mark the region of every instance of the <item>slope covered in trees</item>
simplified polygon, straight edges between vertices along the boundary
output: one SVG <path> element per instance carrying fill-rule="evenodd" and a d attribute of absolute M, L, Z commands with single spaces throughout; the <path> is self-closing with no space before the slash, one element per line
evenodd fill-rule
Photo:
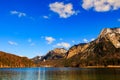
<path fill-rule="evenodd" d="M 31 60 L 26 57 L 21 57 L 11 54 L 3 52 L 0 51 L 0 67 L 31 67 L 36 65 L 31 61 Z"/>

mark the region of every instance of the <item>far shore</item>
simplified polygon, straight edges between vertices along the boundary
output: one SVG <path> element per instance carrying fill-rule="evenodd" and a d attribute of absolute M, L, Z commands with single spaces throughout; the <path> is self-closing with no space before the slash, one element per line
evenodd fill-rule
<path fill-rule="evenodd" d="M 91 66 L 81 67 L 84 68 L 120 68 L 120 65 L 116 66 L 118 65 L 110 65 L 106 66 Z"/>
<path fill-rule="evenodd" d="M 120 65 L 109 65 L 107 66 L 91 66 L 79 67 L 72 67 L 75 68 L 120 68 Z M 36 68 L 34 67 L 0 67 L 1 68 Z M 47 67 L 45 68 L 50 67 L 51 67 L 51 68 L 55 66 L 39 66 L 42 67 Z M 70 68 L 68 67 L 58 67 L 59 68 Z M 57 68 L 57 67 L 56 67 L 56 68 Z"/>

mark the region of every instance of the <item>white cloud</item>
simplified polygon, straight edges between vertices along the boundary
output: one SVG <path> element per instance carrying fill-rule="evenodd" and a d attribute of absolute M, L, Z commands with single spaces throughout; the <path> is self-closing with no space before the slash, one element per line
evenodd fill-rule
<path fill-rule="evenodd" d="M 13 15 L 17 15 L 20 19 L 20 17 L 25 17 L 26 15 L 26 13 L 21 12 L 14 10 L 15 11 L 11 11 L 9 12 Z"/>
<path fill-rule="evenodd" d="M 116 10 L 120 8 L 120 0 L 83 0 L 82 8 L 83 7 L 85 9 L 89 9 L 93 8 L 95 11 L 100 12 L 104 12 L 112 10 Z"/>
<path fill-rule="evenodd" d="M 8 44 L 17 46 L 18 44 L 17 43 L 12 41 L 8 41 Z"/>
<path fill-rule="evenodd" d="M 69 48 L 71 45 L 70 44 L 65 42 L 60 42 L 62 43 L 57 43 L 56 46 L 59 47 Z"/>
<path fill-rule="evenodd" d="M 82 40 L 86 43 L 90 42 L 86 39 L 84 39 Z"/>
<path fill-rule="evenodd" d="M 77 13 L 76 12 L 76 11 L 73 10 L 73 5 L 71 3 L 65 4 L 62 2 L 57 2 L 49 4 L 50 10 L 51 10 L 56 13 L 59 14 L 60 18 L 67 18 Z"/>
<path fill-rule="evenodd" d="M 49 44 L 53 43 L 54 40 L 55 42 L 55 38 L 51 37 L 45 37 L 45 39 L 48 43 Z"/>
<path fill-rule="evenodd" d="M 96 38 L 92 38 L 91 41 L 94 41 L 95 39 Z"/>
<path fill-rule="evenodd" d="M 49 16 L 43 16 L 44 19 L 49 19 Z"/>

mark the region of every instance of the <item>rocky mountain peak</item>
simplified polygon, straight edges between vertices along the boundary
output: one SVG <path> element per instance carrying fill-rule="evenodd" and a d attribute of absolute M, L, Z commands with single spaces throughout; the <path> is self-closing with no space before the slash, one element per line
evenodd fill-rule
<path fill-rule="evenodd" d="M 100 65 L 116 65 L 120 64 L 119 62 L 120 58 L 120 28 L 107 28 L 103 29 L 98 37 L 98 38 L 91 42 L 87 43 L 83 45 L 80 44 L 78 45 L 73 46 L 68 50 L 67 55 L 68 62 L 66 62 L 67 66 L 86 66 L 86 65 L 88 66 L 97 65 L 95 66 Z"/>
<path fill-rule="evenodd" d="M 55 60 L 60 59 L 65 57 L 66 55 L 67 50 L 63 48 L 56 48 L 50 51 L 44 56 L 37 56 L 32 59 L 32 61 L 36 62 L 34 63 L 39 63 L 41 61 L 51 60 Z"/>
<path fill-rule="evenodd" d="M 120 48 L 120 28 L 107 28 L 103 29 L 98 38 L 97 41 L 98 42 L 102 41 L 103 39 L 108 41 L 109 40 L 116 48 Z"/>
<path fill-rule="evenodd" d="M 111 36 L 114 34 L 120 34 L 120 28 L 106 28 L 102 30 L 99 36 L 103 37 L 109 34 L 111 34 Z"/>
<path fill-rule="evenodd" d="M 52 50 L 47 53 L 43 58 L 45 60 L 49 60 L 54 59 L 52 60 L 57 59 L 64 58 L 66 55 L 67 50 L 63 48 L 56 48 Z"/>
<path fill-rule="evenodd" d="M 65 53 L 68 51 L 66 49 L 62 48 L 56 48 L 53 50 L 51 51 L 58 54 Z"/>
<path fill-rule="evenodd" d="M 100 49 L 100 53 L 104 53 L 101 51 L 103 51 L 110 48 L 110 47 L 114 47 L 113 46 L 117 49 L 119 49 L 120 47 L 120 28 L 106 28 L 104 29 L 103 29 L 97 39 L 89 43 L 82 45 L 84 44 L 79 44 L 71 47 L 68 51 L 67 54 L 67 58 L 70 58 L 76 55 L 83 53 L 83 55 L 84 55 L 86 56 L 84 56 L 80 58 L 84 58 L 88 56 L 87 55 L 90 55 L 88 54 L 87 53 L 89 52 L 93 53 L 97 53 L 99 51 L 96 49 Z M 85 53 L 87 54 L 85 55 L 85 54 Z"/>

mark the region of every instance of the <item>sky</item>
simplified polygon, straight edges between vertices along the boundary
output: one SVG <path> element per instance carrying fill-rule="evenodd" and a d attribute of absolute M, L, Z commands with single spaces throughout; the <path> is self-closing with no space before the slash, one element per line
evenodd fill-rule
<path fill-rule="evenodd" d="M 81 43 L 87 43 L 97 38 L 103 28 L 109 28 L 120 27 L 120 0 L 0 0 L 0 51 L 2 51 L 14 54 L 21 56 L 25 56 L 29 58 L 32 58 L 38 55 L 44 55 L 49 51 L 55 48 L 63 48 L 68 49 L 72 46 Z"/>

